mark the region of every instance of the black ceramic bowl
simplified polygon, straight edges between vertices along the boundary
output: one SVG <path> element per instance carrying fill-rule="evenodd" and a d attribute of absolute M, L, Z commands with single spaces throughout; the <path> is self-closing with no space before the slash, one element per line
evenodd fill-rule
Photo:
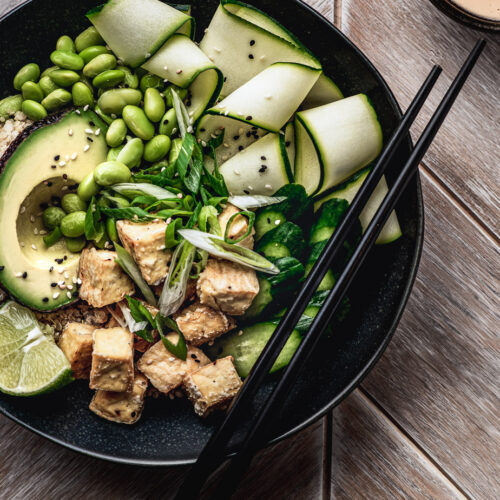
<path fill-rule="evenodd" d="M 306 427 L 336 405 L 359 384 L 381 355 L 393 334 L 409 295 L 416 274 L 422 242 L 423 226 L 423 210 L 419 180 L 416 176 L 407 189 L 397 209 L 404 236 L 393 244 L 375 248 L 348 293 L 351 303 L 350 313 L 342 323 L 336 326 L 332 335 L 324 339 L 305 365 L 297 383 L 272 430 L 273 442 Z M 8 417 L 55 442 L 86 454 L 118 462 L 146 465 L 169 465 L 190 463 L 194 461 L 221 417 L 216 415 L 206 420 L 198 419 L 187 400 L 148 399 L 142 419 L 134 426 L 117 425 L 98 418 L 87 409 L 92 394 L 85 382 L 77 382 L 49 396 L 24 399 L 0 395 L 0 410 Z M 326 20 L 299 1 L 253 0 L 253 4 L 277 19 L 301 39 L 322 61 L 326 74 L 332 77 L 347 96 L 362 92 L 368 94 L 376 109 L 387 139 L 402 115 L 393 95 L 377 71 L 359 50 Z M 49 56 L 60 34 L 75 36 L 87 26 L 85 13 L 97 0 L 33 0 L 10 14 L 0 22 L 0 58 L 2 65 L 0 76 L 0 97 L 12 92 L 12 78 L 19 67 L 31 61 L 49 66 Z M 199 35 L 207 25 L 218 4 L 218 0 L 193 0 L 193 10 Z M 260 389 L 257 400 L 262 401 L 274 385 L 278 373 Z M 411 144 L 409 139 L 401 146 L 396 163 L 400 164 L 409 153 Z M 229 448 L 228 453 L 237 445 L 241 436 L 237 435 Z"/>
<path fill-rule="evenodd" d="M 456 3 L 452 0 L 431 0 L 433 4 L 450 17 L 455 20 L 461 23 L 483 31 L 500 31 L 500 21 L 479 16 L 479 15 L 467 10 Z"/>

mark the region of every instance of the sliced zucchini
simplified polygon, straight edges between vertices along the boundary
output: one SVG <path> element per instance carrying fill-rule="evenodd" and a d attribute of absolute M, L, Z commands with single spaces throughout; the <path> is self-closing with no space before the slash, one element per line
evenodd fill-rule
<path fill-rule="evenodd" d="M 295 166 L 295 128 L 293 122 L 289 122 L 285 128 L 285 146 L 289 161 L 292 173 L 294 172 Z"/>
<path fill-rule="evenodd" d="M 301 108 L 305 110 L 317 107 L 334 102 L 343 98 L 343 95 L 338 86 L 328 77 L 323 73 L 319 78 L 302 104 Z"/>
<path fill-rule="evenodd" d="M 357 171 L 370 163 L 379 155 L 383 143 L 382 130 L 374 110 L 367 96 L 362 94 L 354 96 L 322 106 L 296 113 L 296 149 L 295 178 L 297 182 L 304 185 L 309 194 L 318 194 L 346 179 Z"/>

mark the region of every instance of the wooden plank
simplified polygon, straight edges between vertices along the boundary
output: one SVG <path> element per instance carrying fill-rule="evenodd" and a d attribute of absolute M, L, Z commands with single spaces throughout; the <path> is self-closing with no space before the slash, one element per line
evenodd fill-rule
<path fill-rule="evenodd" d="M 358 390 L 333 411 L 333 444 L 331 486 L 332 498 L 365 499 L 411 498 L 426 499 L 444 498 L 451 499 L 465 498 L 422 453 Z"/>
<path fill-rule="evenodd" d="M 498 246 L 434 185 L 424 178 L 423 187 L 426 210 L 426 239 L 416 284 L 400 325 L 385 354 L 362 385 L 365 389 L 433 460 L 471 497 L 489 499 L 497 497 L 500 490 L 500 413 L 500 398 L 498 380 L 500 342 Z"/>
<path fill-rule="evenodd" d="M 498 233 L 500 226 L 500 185 L 498 181 L 498 162 L 500 155 L 498 139 L 500 135 L 500 103 L 498 96 L 500 77 L 500 36 L 482 34 L 452 21 L 427 1 L 415 0 L 380 0 L 376 2 L 368 2 L 364 0 L 343 0 L 342 29 L 367 55 L 387 80 L 403 108 L 407 107 L 433 63 L 441 63 L 444 71 L 415 127 L 416 132 L 420 131 L 444 93 L 445 89 L 478 38 L 483 35 L 488 41 L 488 46 L 424 160 L 434 174 L 440 179 L 493 231 Z"/>

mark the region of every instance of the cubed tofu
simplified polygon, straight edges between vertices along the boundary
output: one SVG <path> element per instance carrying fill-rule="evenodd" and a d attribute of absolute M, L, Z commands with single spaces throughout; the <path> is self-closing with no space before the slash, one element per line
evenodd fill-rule
<path fill-rule="evenodd" d="M 204 417 L 216 409 L 223 409 L 227 407 L 242 385 L 242 382 L 235 368 L 232 356 L 227 356 L 203 367 L 185 377 L 183 385 L 188 397 L 194 405 L 194 409 L 197 414 Z"/>
<path fill-rule="evenodd" d="M 227 260 L 209 259 L 207 265 L 198 280 L 197 287 L 197 292 L 201 303 L 233 316 L 238 316 L 243 315 L 248 308 L 259 291 L 259 284 L 256 273 L 253 269 L 247 268 Z"/>
<path fill-rule="evenodd" d="M 229 229 L 228 238 L 232 240 L 237 240 L 243 236 L 248 230 L 248 219 L 241 215 L 234 218 Z M 229 221 L 231 217 L 241 211 L 240 209 L 231 204 L 227 204 L 218 218 L 219 223 L 221 227 L 222 233 L 224 235 Z M 254 240 L 253 235 L 256 233 L 253 227 L 250 234 L 237 244 L 241 246 L 252 249 L 254 245 Z"/>
<path fill-rule="evenodd" d="M 148 284 L 153 285 L 160 283 L 166 276 L 168 272 L 168 265 L 171 259 L 171 252 L 165 249 L 165 233 L 167 225 L 164 221 L 153 222 L 145 224 L 141 223 L 135 223 L 125 220 L 119 220 L 117 224 L 118 235 L 125 248 L 130 252 L 137 264 L 144 278 Z"/>
<path fill-rule="evenodd" d="M 90 375 L 91 364 L 92 360 L 93 333 L 97 327 L 88 324 L 71 322 L 67 324 L 58 340 L 58 344 L 60 348 L 64 353 L 70 362 L 73 375 L 75 379 L 88 379 Z"/>
<path fill-rule="evenodd" d="M 184 361 L 176 357 L 167 350 L 161 340 L 155 344 L 141 357 L 137 363 L 137 367 L 149 380 L 153 386 L 161 392 L 167 393 L 181 385 L 184 378 L 187 374 L 198 369 L 199 367 L 210 363 L 210 359 L 199 349 L 195 347 L 188 346 L 188 352 L 186 360 Z"/>
<path fill-rule="evenodd" d="M 132 390 L 128 392 L 114 392 L 97 390 L 89 406 L 90 410 L 102 418 L 118 423 L 133 424 L 137 422 L 141 416 L 143 410 L 146 391 L 148 384 L 147 378 L 136 372 Z"/>
<path fill-rule="evenodd" d="M 108 329 L 98 329 L 93 332 L 93 343 L 92 362 L 90 378 L 90 388 L 116 392 L 123 392 L 132 390 L 134 379 L 134 357 L 133 343 L 134 337 L 132 333 L 125 329 L 117 327 Z"/>
<path fill-rule="evenodd" d="M 83 250 L 80 259 L 79 277 L 82 283 L 79 292 L 80 298 L 84 300 L 94 307 L 103 307 L 120 301 L 124 299 L 126 295 L 132 295 L 135 290 L 134 284 L 115 261 L 117 257 L 116 252 L 104 250 L 97 250 L 94 248 L 88 248 Z"/>
<path fill-rule="evenodd" d="M 212 340 L 229 331 L 235 327 L 236 323 L 234 319 L 227 316 L 222 312 L 200 303 L 201 302 L 195 302 L 180 312 L 174 317 L 187 342 L 195 346 L 203 344 Z"/>

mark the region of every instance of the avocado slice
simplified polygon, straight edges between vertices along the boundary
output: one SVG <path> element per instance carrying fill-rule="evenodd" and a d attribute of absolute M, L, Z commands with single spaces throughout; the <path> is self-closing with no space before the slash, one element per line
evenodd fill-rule
<path fill-rule="evenodd" d="M 105 141 L 106 125 L 94 112 L 89 110 L 50 116 L 26 129 L 9 147 L 0 160 L 0 283 L 15 299 L 36 310 L 50 311 L 75 301 L 78 297 L 75 283 L 78 271 L 80 254 L 73 254 L 67 250 L 64 239 L 48 249 L 43 240 L 44 229 L 41 216 L 45 204 L 56 203 L 66 193 L 71 192 L 82 179 L 100 163 L 105 161 L 108 149 Z M 64 282 L 70 289 L 51 285 Z M 96 135 L 97 128 L 102 131 Z"/>

